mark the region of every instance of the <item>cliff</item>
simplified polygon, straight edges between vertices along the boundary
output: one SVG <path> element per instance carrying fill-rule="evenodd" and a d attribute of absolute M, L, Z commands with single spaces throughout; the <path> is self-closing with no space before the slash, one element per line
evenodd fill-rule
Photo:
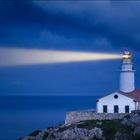
<path fill-rule="evenodd" d="M 61 126 L 47 128 L 41 131 L 39 130 L 33 132 L 27 136 L 20 138 L 20 140 L 140 140 L 140 112 L 134 112 L 125 116 L 121 119 L 107 120 L 87 120 L 79 122 L 72 124 L 66 125 L 68 124 L 60 125 Z"/>

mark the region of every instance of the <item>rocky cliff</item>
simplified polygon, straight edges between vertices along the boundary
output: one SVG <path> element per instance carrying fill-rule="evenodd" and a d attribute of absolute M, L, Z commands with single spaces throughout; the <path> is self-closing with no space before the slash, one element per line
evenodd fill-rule
<path fill-rule="evenodd" d="M 50 127 L 43 130 L 42 131 L 38 130 L 33 132 L 27 136 L 20 138 L 20 140 L 140 140 L 140 112 L 134 112 L 125 116 L 120 120 L 90 120 L 82 121 L 78 123 L 67 125 L 66 124 L 55 127 Z"/>

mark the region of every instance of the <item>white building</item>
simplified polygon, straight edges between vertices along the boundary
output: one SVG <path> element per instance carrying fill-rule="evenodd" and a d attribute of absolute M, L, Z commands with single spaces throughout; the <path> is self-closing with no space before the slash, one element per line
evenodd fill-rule
<path fill-rule="evenodd" d="M 140 90 L 136 90 L 135 87 L 135 72 L 133 68 L 132 57 L 130 53 L 131 52 L 125 51 L 123 55 L 123 59 L 121 67 L 120 76 L 120 90 L 116 92 L 110 94 L 101 98 L 100 98 L 96 101 L 96 105 L 97 113 L 130 113 L 131 111 L 140 109 Z"/>

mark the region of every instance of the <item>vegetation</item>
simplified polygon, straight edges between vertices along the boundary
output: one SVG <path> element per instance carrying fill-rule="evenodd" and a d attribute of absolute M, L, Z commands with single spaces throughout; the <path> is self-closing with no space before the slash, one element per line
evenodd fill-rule
<path fill-rule="evenodd" d="M 27 136 L 36 136 L 42 131 L 38 130 L 35 130 L 37 131 L 34 131 Z"/>
<path fill-rule="evenodd" d="M 69 126 L 64 126 L 59 128 L 58 132 L 61 132 L 66 130 L 70 128 L 71 127 L 73 126 L 71 125 Z"/>

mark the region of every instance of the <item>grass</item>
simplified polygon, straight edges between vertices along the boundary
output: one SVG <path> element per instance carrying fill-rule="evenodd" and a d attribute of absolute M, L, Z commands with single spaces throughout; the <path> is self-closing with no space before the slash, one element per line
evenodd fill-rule
<path fill-rule="evenodd" d="M 36 136 L 42 131 L 38 130 L 35 130 L 37 131 L 34 131 L 27 136 Z"/>
<path fill-rule="evenodd" d="M 41 131 L 42 130 L 36 130 L 34 131 L 28 135 L 26 136 L 33 136 L 33 137 L 38 135 Z M 18 139 L 21 140 L 24 138 L 22 137 L 20 138 Z"/>
<path fill-rule="evenodd" d="M 70 126 L 66 126 L 62 127 L 59 128 L 58 132 L 62 132 L 70 128 L 70 127 L 74 127 L 71 125 Z"/>

